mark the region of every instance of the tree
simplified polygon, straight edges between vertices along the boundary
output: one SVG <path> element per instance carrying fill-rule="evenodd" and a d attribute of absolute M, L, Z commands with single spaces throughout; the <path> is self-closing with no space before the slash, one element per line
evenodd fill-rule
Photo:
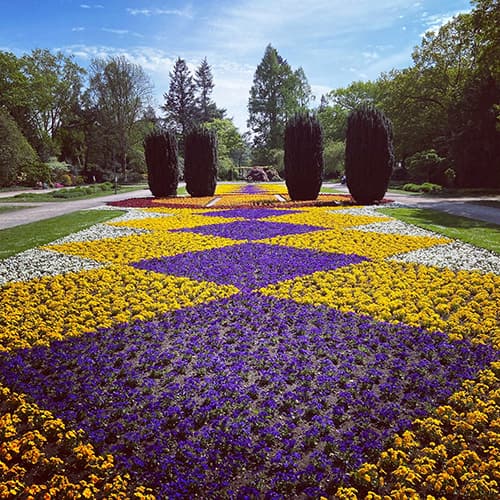
<path fill-rule="evenodd" d="M 285 178 L 287 189 L 292 200 L 313 200 L 317 198 L 322 184 L 323 166 L 323 151 L 321 127 L 316 117 L 307 113 L 298 113 L 287 122 L 285 133 L 285 152 L 284 156 Z"/>
<path fill-rule="evenodd" d="M 185 138 L 184 165 L 184 176 L 186 183 L 186 189 L 191 196 L 196 197 L 213 196 L 215 192 L 217 177 L 217 138 L 215 132 L 202 128 L 195 128 L 188 133 Z"/>
<path fill-rule="evenodd" d="M 242 137 L 231 119 L 214 119 L 202 125 L 207 129 L 215 132 L 217 137 L 218 174 L 219 178 L 229 180 L 233 180 L 233 169 L 240 166 L 243 156 L 246 151 L 246 145 Z"/>
<path fill-rule="evenodd" d="M 0 108 L 0 186 L 8 186 L 14 184 L 19 180 L 27 180 L 27 173 L 32 170 L 38 162 L 37 155 L 19 129 L 16 123 L 5 108 Z M 46 181 L 49 179 L 39 178 L 40 181 Z"/>
<path fill-rule="evenodd" d="M 320 107 L 318 111 L 318 118 L 322 126 L 325 144 L 329 142 L 344 141 L 347 127 L 347 120 L 349 113 L 356 109 L 363 104 L 378 106 L 381 101 L 383 93 L 383 88 L 379 83 L 369 81 L 365 82 L 357 81 L 344 88 L 340 88 L 333 90 L 327 94 L 322 96 Z"/>
<path fill-rule="evenodd" d="M 168 93 L 164 94 L 165 103 L 162 107 L 165 113 L 165 123 L 167 127 L 172 129 L 177 133 L 184 137 L 189 129 L 195 124 L 196 105 L 195 88 L 195 84 L 193 78 L 185 61 L 179 57 L 176 61 L 174 67 L 173 72 L 170 72 L 170 83 Z"/>
<path fill-rule="evenodd" d="M 146 136 L 144 143 L 144 147 L 148 173 L 148 183 L 153 196 L 158 197 L 162 197 L 176 195 L 179 175 L 177 143 L 174 133 L 159 130 L 155 130 Z"/>
<path fill-rule="evenodd" d="M 198 96 L 197 100 L 198 110 L 198 119 L 200 123 L 209 122 L 213 117 L 215 105 L 211 100 L 211 96 L 214 86 L 211 70 L 206 58 L 204 58 L 196 72 L 194 80 Z"/>
<path fill-rule="evenodd" d="M 132 145 L 133 130 L 136 123 L 142 116 L 151 97 L 152 87 L 151 83 L 141 66 L 131 63 L 123 55 L 106 59 L 93 59 L 90 68 L 91 73 L 89 90 L 91 101 L 97 111 L 96 116 L 100 131 L 108 151 L 107 165 L 114 169 L 118 164 L 123 178 L 127 179 L 127 156 Z"/>
<path fill-rule="evenodd" d="M 392 139 L 392 128 L 390 123 L 383 113 L 371 106 L 365 106 L 355 110 L 349 115 L 346 139 L 346 151 L 345 164 L 346 180 L 349 191 L 356 202 L 362 204 L 369 204 L 382 199 L 387 189 L 394 162 Z"/>
<path fill-rule="evenodd" d="M 257 67 L 250 92 L 248 107 L 249 112 L 248 127 L 252 129 L 256 160 L 260 163 L 268 163 L 270 159 L 270 152 L 274 149 L 281 149 L 283 145 L 284 128 L 287 120 L 295 113 L 306 108 L 311 94 L 304 72 L 300 67 L 295 73 L 286 60 L 279 55 L 276 49 L 268 44 L 261 62 Z"/>

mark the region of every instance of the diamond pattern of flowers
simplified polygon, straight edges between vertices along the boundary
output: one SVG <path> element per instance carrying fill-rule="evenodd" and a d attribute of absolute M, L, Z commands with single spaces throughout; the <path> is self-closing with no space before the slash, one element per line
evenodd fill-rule
<path fill-rule="evenodd" d="M 350 255 L 318 252 L 305 249 L 298 249 L 281 246 L 256 243 L 247 243 L 199 252 L 189 252 L 170 257 L 166 257 L 141 261 L 134 264 L 136 268 L 178 276 L 184 276 L 203 281 L 211 281 L 221 284 L 231 284 L 242 290 L 248 291 L 280 281 L 315 272 L 336 269 L 347 265 L 360 263 L 368 259 L 354 254 Z"/>
<path fill-rule="evenodd" d="M 179 232 L 192 232 L 202 234 L 234 239 L 235 240 L 257 240 L 279 236 L 299 234 L 309 233 L 308 232 L 324 230 L 324 228 L 320 227 L 302 224 L 293 224 L 261 221 L 257 220 L 248 220 L 244 221 L 236 221 L 225 224 L 215 224 L 175 230 Z"/>

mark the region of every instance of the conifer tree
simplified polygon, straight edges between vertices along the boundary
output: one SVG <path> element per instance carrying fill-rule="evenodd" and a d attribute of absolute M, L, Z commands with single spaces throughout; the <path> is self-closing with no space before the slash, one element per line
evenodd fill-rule
<path fill-rule="evenodd" d="M 167 127 L 174 130 L 183 137 L 189 129 L 195 122 L 196 103 L 195 90 L 195 83 L 185 60 L 179 57 L 176 61 L 172 72 L 170 72 L 170 83 L 168 93 L 164 93 L 165 104 L 161 107 L 165 112 L 165 120 Z"/>
<path fill-rule="evenodd" d="M 204 58 L 197 70 L 194 79 L 198 96 L 197 98 L 198 112 L 198 119 L 200 123 L 207 122 L 214 118 L 213 113 L 216 105 L 211 100 L 211 96 L 214 86 L 211 70 L 206 58 Z"/>
<path fill-rule="evenodd" d="M 392 125 L 382 112 L 372 106 L 364 105 L 350 113 L 348 120 L 346 139 L 345 164 L 346 181 L 350 193 L 355 201 L 360 204 L 369 204 L 381 200 L 386 193 L 394 162 L 392 135 Z"/>

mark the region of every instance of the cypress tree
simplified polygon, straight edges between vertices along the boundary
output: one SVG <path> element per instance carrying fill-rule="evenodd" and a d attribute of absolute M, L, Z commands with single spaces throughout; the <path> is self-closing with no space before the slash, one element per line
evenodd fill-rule
<path fill-rule="evenodd" d="M 148 184 L 154 197 L 176 196 L 179 177 L 178 158 L 177 142 L 174 133 L 161 130 L 155 130 L 146 137 L 144 143 L 145 155 L 148 173 Z"/>
<path fill-rule="evenodd" d="M 284 157 L 285 179 L 288 192 L 292 200 L 313 200 L 317 198 L 322 184 L 323 160 L 322 129 L 316 116 L 305 113 L 296 113 L 288 122 L 285 129 L 285 146 Z"/>
<path fill-rule="evenodd" d="M 184 171 L 184 177 L 186 184 L 186 189 L 191 196 L 196 197 L 213 196 L 215 192 L 217 175 L 217 138 L 215 132 L 202 128 L 195 128 L 188 133 L 185 138 Z"/>
<path fill-rule="evenodd" d="M 390 122 L 381 111 L 371 106 L 365 105 L 349 113 L 346 138 L 345 169 L 347 186 L 351 195 L 357 204 L 370 204 L 376 201 L 382 200 L 387 190 L 394 161 L 392 138 L 392 127 Z"/>

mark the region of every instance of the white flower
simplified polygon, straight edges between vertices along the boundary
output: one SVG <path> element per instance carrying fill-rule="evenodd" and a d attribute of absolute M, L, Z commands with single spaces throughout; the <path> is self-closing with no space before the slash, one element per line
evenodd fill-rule
<path fill-rule="evenodd" d="M 0 261 L 0 285 L 15 281 L 27 281 L 45 276 L 53 276 L 70 272 L 75 272 L 103 267 L 105 264 L 92 260 L 64 254 L 52 251 L 36 249 L 30 249 L 9 258 Z"/>

